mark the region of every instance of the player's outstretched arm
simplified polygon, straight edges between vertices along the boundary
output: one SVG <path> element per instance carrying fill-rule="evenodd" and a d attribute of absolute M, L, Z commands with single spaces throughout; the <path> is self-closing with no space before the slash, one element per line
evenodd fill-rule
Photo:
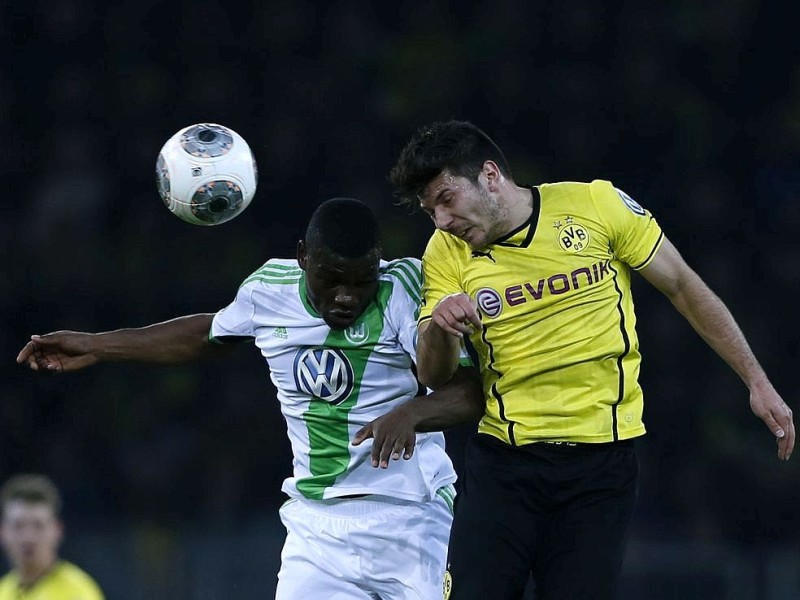
<path fill-rule="evenodd" d="M 733 368 L 750 390 L 750 405 L 752 410 L 770 429 L 777 441 L 779 459 L 788 460 L 792 452 L 795 441 L 795 428 L 791 410 L 774 388 L 755 356 L 735 320 L 722 301 L 685 262 L 675 247 L 666 238 L 653 261 L 640 272 L 648 281 L 665 294 L 703 339 Z"/>
<path fill-rule="evenodd" d="M 417 432 L 424 432 L 444 430 L 456 425 L 478 420 L 484 413 L 485 406 L 480 379 L 476 370 L 471 367 L 459 367 L 450 381 L 429 395 L 415 397 L 362 427 L 354 436 L 352 441 L 353 445 L 358 445 L 368 439 L 373 438 L 371 458 L 373 467 L 387 468 L 390 460 L 409 459 L 413 456 Z"/>
<path fill-rule="evenodd" d="M 43 335 L 34 335 L 18 354 L 17 362 L 37 371 L 66 372 L 79 370 L 103 361 L 119 361 L 142 362 L 168 365 L 184 363 L 222 351 L 230 346 L 213 344 L 208 338 L 213 314 L 195 314 L 139 328 L 130 328 L 98 333 L 59 331 Z"/>

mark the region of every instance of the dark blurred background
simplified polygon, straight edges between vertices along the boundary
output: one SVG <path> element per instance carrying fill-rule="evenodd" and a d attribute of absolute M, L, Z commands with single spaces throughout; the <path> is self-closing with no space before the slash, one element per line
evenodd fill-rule
<path fill-rule="evenodd" d="M 290 256 L 315 203 L 332 196 L 358 196 L 379 210 L 387 233 L 386 258 L 421 254 L 433 225 L 421 214 L 411 216 L 394 204 L 386 176 L 405 139 L 420 125 L 437 119 L 467 118 L 486 130 L 506 151 L 518 182 L 610 179 L 652 212 L 687 259 L 730 307 L 776 387 L 797 411 L 798 323 L 800 190 L 800 67 L 795 22 L 779 3 L 754 0 L 653 3 L 585 0 L 421 2 L 401 6 L 353 1 L 266 0 L 260 3 L 57 0 L 0 1 L 0 163 L 8 189 L 0 195 L 0 238 L 3 242 L 0 348 L 0 479 L 25 470 L 52 475 L 66 496 L 64 555 L 92 572 L 112 600 L 254 599 L 272 597 L 283 533 L 276 512 L 284 498 L 278 488 L 292 466 L 285 430 L 266 367 L 254 346 L 242 347 L 229 359 L 173 369 L 109 363 L 64 377 L 31 373 L 13 361 L 30 334 L 62 329 L 93 331 L 143 325 L 188 313 L 215 311 L 231 301 L 241 280 L 271 256 Z M 800 599 L 800 490 L 798 460 L 779 463 L 770 433 L 749 410 L 747 389 L 662 297 L 637 278 L 635 286 L 642 351 L 648 434 L 641 442 L 641 490 L 621 598 L 628 599 Z M 258 195 L 243 216 L 217 227 L 195 227 L 167 212 L 155 189 L 155 159 L 162 145 L 176 130 L 202 120 L 229 125 L 249 141 L 259 165 Z M 447 434 L 457 467 L 466 430 Z"/>

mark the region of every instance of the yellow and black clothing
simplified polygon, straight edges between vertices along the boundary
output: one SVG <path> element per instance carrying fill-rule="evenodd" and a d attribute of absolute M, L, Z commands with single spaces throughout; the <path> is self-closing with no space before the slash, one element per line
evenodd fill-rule
<path fill-rule="evenodd" d="M 98 585 L 91 576 L 75 565 L 67 561 L 62 560 L 57 563 L 31 586 L 22 586 L 16 572 L 12 571 L 8 573 L 0 579 L 0 600 L 104 600 L 104 596 Z"/>
<path fill-rule="evenodd" d="M 566 182 L 533 187 L 533 211 L 529 222 L 476 252 L 461 239 L 438 230 L 433 234 L 423 257 L 425 289 L 420 321 L 430 318 L 434 306 L 444 296 L 461 290 L 477 300 L 484 326 L 470 337 L 479 357 L 488 409 L 478 429 L 514 446 L 540 441 L 608 442 L 640 436 L 646 431 L 642 421 L 642 391 L 638 382 L 640 358 L 631 290 L 630 270 L 645 267 L 657 252 L 664 235 L 652 215 L 606 181 L 597 180 L 589 184 Z"/>
<path fill-rule="evenodd" d="M 615 595 L 627 530 L 635 502 L 638 468 L 633 439 L 644 434 L 642 390 L 638 382 L 640 357 L 631 287 L 631 272 L 649 265 L 663 241 L 663 232 L 652 215 L 606 180 L 588 183 L 564 182 L 531 187 L 533 202 L 531 218 L 514 231 L 480 249 L 473 249 L 460 238 L 436 230 L 423 256 L 424 301 L 419 320 L 429 319 L 437 302 L 450 293 L 465 292 L 477 301 L 483 326 L 469 337 L 479 359 L 487 407 L 476 434 L 467 443 L 449 546 L 446 587 L 448 600 L 519 599 L 532 573 L 538 600 L 577 598 L 611 600 Z"/>

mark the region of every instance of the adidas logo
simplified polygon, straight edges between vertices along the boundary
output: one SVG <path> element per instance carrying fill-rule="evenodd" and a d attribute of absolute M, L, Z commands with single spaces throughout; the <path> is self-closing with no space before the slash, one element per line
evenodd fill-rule
<path fill-rule="evenodd" d="M 277 338 L 286 339 L 288 338 L 288 333 L 286 328 L 284 327 L 278 327 L 273 331 L 272 336 Z"/>

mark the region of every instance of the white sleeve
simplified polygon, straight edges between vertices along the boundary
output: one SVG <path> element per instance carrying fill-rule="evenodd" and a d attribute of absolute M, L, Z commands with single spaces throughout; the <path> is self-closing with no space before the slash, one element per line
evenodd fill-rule
<path fill-rule="evenodd" d="M 388 313 L 392 323 L 397 331 L 400 344 L 416 364 L 416 353 L 418 333 L 418 320 L 422 299 L 423 278 L 421 261 L 416 258 L 405 258 L 392 261 L 389 266 L 389 271 L 396 277 L 396 288 L 390 300 Z M 472 366 L 473 362 L 463 342 L 460 349 L 459 364 Z"/>
<path fill-rule="evenodd" d="M 253 317 L 255 313 L 255 309 L 252 297 L 254 281 L 240 287 L 234 300 L 227 306 L 216 313 L 212 321 L 210 336 L 210 340 L 222 342 L 233 339 L 254 338 L 255 334 L 253 323 Z"/>
<path fill-rule="evenodd" d="M 391 261 L 387 266 L 387 271 L 394 276 L 394 288 L 388 304 L 388 318 L 397 333 L 399 342 L 405 352 L 416 362 L 417 331 L 417 320 L 421 299 L 422 278 L 421 263 L 417 258 L 404 258 Z"/>
<path fill-rule="evenodd" d="M 396 303 L 393 309 L 392 314 L 398 334 L 399 341 L 402 347 L 411 357 L 414 362 L 416 362 L 416 356 L 417 338 L 418 334 L 416 317 L 418 313 L 418 304 L 411 301 L 409 297 L 403 294 L 403 302 Z"/>

